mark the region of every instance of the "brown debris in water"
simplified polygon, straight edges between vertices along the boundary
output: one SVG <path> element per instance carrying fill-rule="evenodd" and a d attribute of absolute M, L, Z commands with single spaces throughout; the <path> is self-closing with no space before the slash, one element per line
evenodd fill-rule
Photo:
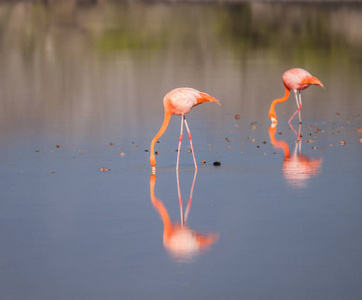
<path fill-rule="evenodd" d="M 221 164 L 221 162 L 220 161 L 216 161 L 212 164 L 215 166 L 220 166 Z"/>
<path fill-rule="evenodd" d="M 202 159 L 201 164 L 206 164 L 206 162 L 207 161 L 203 160 Z"/>
<path fill-rule="evenodd" d="M 338 143 L 342 146 L 345 146 L 346 144 L 345 140 L 342 140 Z"/>
<path fill-rule="evenodd" d="M 103 168 L 101 168 L 98 170 L 102 172 L 109 171 L 112 169 L 102 167 Z"/>
<path fill-rule="evenodd" d="M 239 114 L 235 114 L 235 119 L 238 120 L 240 119 L 240 115 Z"/>

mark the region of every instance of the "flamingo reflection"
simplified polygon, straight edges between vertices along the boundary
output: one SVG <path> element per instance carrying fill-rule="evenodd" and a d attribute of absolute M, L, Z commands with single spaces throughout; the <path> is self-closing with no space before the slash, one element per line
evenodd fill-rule
<path fill-rule="evenodd" d="M 179 175 L 176 171 L 177 181 L 177 185 L 181 219 L 181 223 L 172 223 L 168 213 L 162 202 L 155 195 L 154 191 L 156 180 L 156 175 L 152 174 L 150 177 L 150 195 L 152 203 L 159 213 L 162 219 L 164 225 L 163 238 L 163 242 L 164 246 L 171 254 L 173 256 L 180 261 L 187 261 L 203 250 L 208 248 L 218 240 L 218 233 L 210 233 L 204 234 L 193 230 L 187 226 L 186 221 L 191 207 L 192 197 L 197 173 L 197 169 L 194 174 L 190 195 L 185 214 L 183 212 L 183 207 L 179 181 Z"/>
<path fill-rule="evenodd" d="M 301 135 L 301 125 L 299 124 L 298 133 L 295 129 L 290 122 L 289 125 L 297 137 L 295 147 L 293 153 L 291 153 L 288 144 L 284 141 L 275 139 L 275 135 L 277 127 L 277 124 L 272 124 L 269 128 L 269 134 L 271 143 L 276 149 L 280 149 L 284 151 L 284 158 L 283 165 L 282 169 L 284 178 L 287 180 L 288 184 L 298 188 L 305 188 L 308 183 L 308 179 L 315 176 L 319 173 L 321 166 L 322 162 L 322 158 L 313 159 L 301 153 L 302 138 Z"/>

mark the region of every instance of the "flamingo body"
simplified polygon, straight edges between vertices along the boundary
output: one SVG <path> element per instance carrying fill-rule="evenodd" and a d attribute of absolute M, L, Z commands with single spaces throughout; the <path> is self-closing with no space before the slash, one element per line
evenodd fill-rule
<path fill-rule="evenodd" d="M 164 107 L 172 111 L 173 114 L 178 115 L 186 114 L 190 112 L 193 106 L 197 105 L 197 101 L 200 96 L 199 92 L 197 90 L 190 88 L 178 88 L 173 90 L 166 94 L 163 100 Z"/>
<path fill-rule="evenodd" d="M 302 107 L 302 104 L 300 91 L 307 88 L 311 85 L 318 85 L 324 87 L 321 81 L 317 78 L 313 76 L 307 71 L 303 69 L 299 68 L 294 68 L 285 72 L 282 76 L 282 80 L 285 87 L 285 93 L 283 97 L 274 100 L 271 104 L 269 112 L 269 117 L 273 123 L 277 123 L 277 117 L 275 111 L 275 104 L 286 101 L 288 98 L 290 93 L 290 89 L 294 91 L 297 105 L 297 109 L 296 111 L 289 120 L 289 123 L 293 119 L 297 112 L 299 115 L 299 120 L 301 123 L 301 118 L 300 111 Z"/>
<path fill-rule="evenodd" d="M 164 108 L 164 120 L 162 125 L 159 131 L 153 139 L 151 143 L 150 152 L 150 163 L 153 172 L 155 172 L 156 162 L 154 151 L 154 147 L 155 143 L 164 133 L 169 123 L 170 119 L 173 114 L 182 116 L 181 121 L 181 129 L 180 133 L 177 160 L 176 170 L 178 170 L 179 160 L 179 156 L 183 134 L 183 122 L 184 122 L 189 135 L 191 149 L 193 156 L 195 167 L 197 169 L 196 159 L 195 158 L 193 149 L 191 133 L 188 126 L 185 116 L 185 114 L 189 113 L 193 107 L 204 102 L 208 102 L 210 101 L 218 103 L 220 105 L 219 101 L 215 98 L 207 94 L 192 88 L 188 88 L 177 88 L 168 92 L 165 96 L 163 100 Z"/>

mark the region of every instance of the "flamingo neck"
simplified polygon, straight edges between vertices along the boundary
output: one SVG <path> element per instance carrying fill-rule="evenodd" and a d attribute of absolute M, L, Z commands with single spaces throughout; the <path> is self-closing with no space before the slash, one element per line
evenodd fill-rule
<path fill-rule="evenodd" d="M 154 146 L 156 142 L 164 133 L 167 128 L 172 114 L 166 111 L 165 110 L 165 114 L 164 118 L 163 123 L 159 131 L 153 139 L 151 143 L 150 150 L 150 163 L 152 167 L 155 167 L 156 165 L 156 161 L 154 151 Z"/>
<path fill-rule="evenodd" d="M 269 112 L 269 118 L 276 121 L 277 119 L 275 111 L 275 107 L 277 103 L 285 102 L 288 98 L 290 94 L 290 90 L 289 88 L 285 86 L 285 93 L 283 97 L 281 98 L 275 99 L 271 104 Z"/>

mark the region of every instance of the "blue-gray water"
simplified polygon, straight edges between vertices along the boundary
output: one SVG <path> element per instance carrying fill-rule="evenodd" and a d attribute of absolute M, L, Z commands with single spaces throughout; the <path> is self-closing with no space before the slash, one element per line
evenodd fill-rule
<path fill-rule="evenodd" d="M 236 4 L 120 3 L 109 1 L 85 5 L 66 1 L 47 4 L 27 2 L 0 3 L 0 299 L 7 299 L 261 299 L 361 299 L 362 265 L 361 136 L 358 130 L 361 126 L 362 36 L 360 29 L 362 8 L 359 4 L 342 5 Z M 173 236 L 181 221 L 175 168 L 179 133 L 180 117 L 173 116 L 168 129 L 157 145 L 157 175 L 152 177 L 149 161 L 150 142 L 161 126 L 163 115 L 162 97 L 170 90 L 180 86 L 189 86 L 209 93 L 220 100 L 221 105 L 207 103 L 197 106 L 186 117 L 192 133 L 196 158 L 199 166 L 182 239 L 174 251 L 165 237 L 165 220 L 170 219 Z M 294 96 L 276 107 L 279 122 L 276 128 L 269 127 L 268 112 L 271 101 L 283 95 L 282 72 L 293 67 L 305 68 L 322 81 L 326 89 L 314 86 L 303 91 L 302 126 L 294 119 L 291 126 L 286 122 L 295 110 Z M 185 214 L 194 177 L 193 156 L 187 152 L 189 142 L 185 136 L 182 146 L 179 176 L 180 190 Z M 208 245 L 198 250 L 194 237 L 212 237 Z M 293 129 L 303 134 L 299 143 Z"/>

